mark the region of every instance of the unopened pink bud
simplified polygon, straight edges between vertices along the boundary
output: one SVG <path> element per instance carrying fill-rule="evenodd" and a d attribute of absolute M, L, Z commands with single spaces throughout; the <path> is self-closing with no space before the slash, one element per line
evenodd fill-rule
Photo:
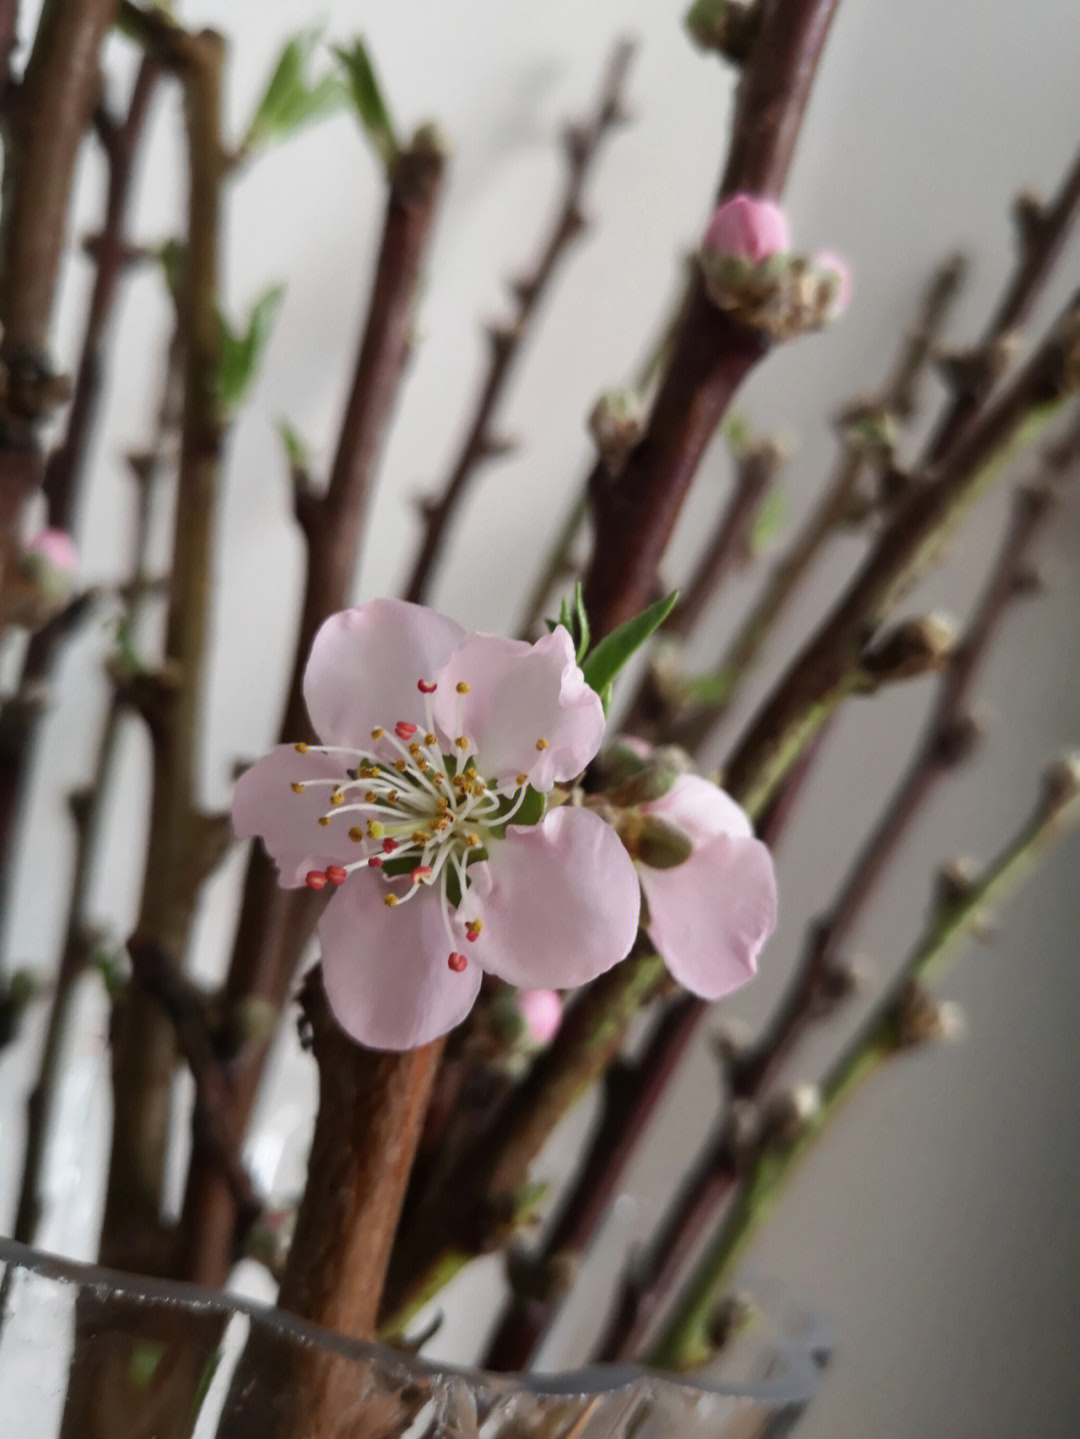
<path fill-rule="evenodd" d="M 522 990 L 517 997 L 518 1008 L 525 1025 L 526 1037 L 533 1045 L 546 1045 L 557 1032 L 561 1023 L 563 1011 L 563 1003 L 558 993 L 549 989 Z"/>
<path fill-rule="evenodd" d="M 828 311 L 828 319 L 837 318 L 846 309 L 851 297 L 852 284 L 850 270 L 847 264 L 841 257 L 830 251 L 824 251 L 814 256 L 812 263 L 814 269 L 828 278 L 832 277 L 835 288 Z"/>
<path fill-rule="evenodd" d="M 24 554 L 32 557 L 37 556 L 55 570 L 68 574 L 73 574 L 78 570 L 79 559 L 77 550 L 71 538 L 66 532 L 59 529 L 46 527 L 39 532 L 24 545 Z"/>
<path fill-rule="evenodd" d="M 787 217 L 783 209 L 772 201 L 740 192 L 724 202 L 715 213 L 705 233 L 703 244 L 706 251 L 748 261 L 757 264 L 790 248 Z"/>

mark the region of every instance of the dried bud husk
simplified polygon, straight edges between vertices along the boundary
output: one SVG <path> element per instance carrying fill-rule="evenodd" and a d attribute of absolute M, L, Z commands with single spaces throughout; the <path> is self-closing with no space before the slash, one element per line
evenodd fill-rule
<path fill-rule="evenodd" d="M 636 828 L 632 852 L 635 857 L 651 868 L 662 870 L 673 868 L 689 859 L 693 846 L 688 836 L 669 822 L 657 816 L 649 815 L 644 817 L 640 828 Z"/>
<path fill-rule="evenodd" d="M 617 390 L 603 394 L 589 415 L 589 429 L 605 466 L 610 474 L 619 474 L 630 453 L 642 437 L 644 426 L 644 413 L 640 396 L 633 390 Z"/>
<path fill-rule="evenodd" d="M 789 1147 L 802 1138 L 821 1110 L 821 1093 L 816 1085 L 806 1083 L 796 1085 L 774 1097 L 766 1109 L 763 1122 L 763 1136 L 768 1143 L 780 1147 Z"/>
<path fill-rule="evenodd" d="M 908 1048 L 931 1042 L 957 1039 L 964 1031 L 962 1011 L 955 1003 L 937 1000 L 918 979 L 911 979 L 906 986 L 897 1005 L 894 1034 L 897 1047 Z"/>
<path fill-rule="evenodd" d="M 655 801 L 668 794 L 678 779 L 690 769 L 690 760 L 685 750 L 677 746 L 657 747 L 647 758 L 639 761 L 639 767 L 634 770 L 609 793 L 608 798 L 617 805 L 627 807 Z"/>
<path fill-rule="evenodd" d="M 1069 751 L 1059 756 L 1046 767 L 1043 777 L 1044 800 L 1048 807 L 1054 810 L 1062 808 L 1080 795 L 1080 751 Z"/>
<path fill-rule="evenodd" d="M 890 629 L 862 656 L 861 669 L 874 685 L 916 677 L 941 670 L 955 651 L 958 631 L 955 622 L 949 617 L 936 613 L 905 621 Z"/>

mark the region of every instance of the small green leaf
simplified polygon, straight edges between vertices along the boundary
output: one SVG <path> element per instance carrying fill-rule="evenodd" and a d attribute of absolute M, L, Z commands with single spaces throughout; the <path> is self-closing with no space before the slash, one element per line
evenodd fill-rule
<path fill-rule="evenodd" d="M 129 1362 L 129 1378 L 134 1388 L 144 1388 L 152 1379 L 165 1352 L 164 1344 L 146 1341 L 136 1345 L 131 1354 Z"/>
<path fill-rule="evenodd" d="M 374 68 L 363 40 L 358 37 L 354 42 L 351 49 L 335 48 L 335 52 L 343 66 L 350 96 L 363 126 L 376 149 L 385 167 L 389 168 L 400 148 L 388 110 L 382 95 Z"/>
<path fill-rule="evenodd" d="M 655 603 L 602 639 L 588 655 L 583 664 L 583 670 L 586 683 L 599 693 L 606 706 L 605 691 L 609 694 L 612 681 L 631 657 L 663 623 L 677 603 L 679 592 L 673 591 L 663 599 Z"/>
<path fill-rule="evenodd" d="M 575 616 L 577 623 L 577 636 L 576 657 L 580 665 L 588 651 L 591 638 L 591 631 L 584 604 L 582 586 L 580 581 L 575 584 L 574 597 Z"/>
<path fill-rule="evenodd" d="M 306 442 L 288 421 L 281 419 L 278 423 L 278 432 L 285 450 L 290 469 L 306 473 L 312 469 L 312 457 L 310 448 Z"/>
<path fill-rule="evenodd" d="M 790 504 L 786 494 L 778 485 L 773 485 L 759 509 L 752 526 L 749 541 L 750 552 L 756 555 L 771 545 L 786 525 L 790 514 Z"/>
<path fill-rule="evenodd" d="M 679 697 L 684 702 L 708 707 L 722 704 L 730 693 L 738 674 L 730 669 L 725 669 L 715 673 L 706 673 L 684 679 L 679 686 Z"/>
<path fill-rule="evenodd" d="M 331 74 L 315 79 L 309 73 L 321 35 L 321 30 L 311 29 L 294 36 L 284 47 L 250 123 L 241 148 L 247 153 L 268 140 L 287 138 L 304 125 L 332 114 L 345 104 L 347 96 L 339 76 Z"/>
<path fill-rule="evenodd" d="M 183 281 L 184 268 L 186 260 L 186 247 L 183 241 L 174 237 L 165 241 L 158 247 L 157 258 L 162 268 L 167 286 L 173 295 L 178 294 Z"/>
<path fill-rule="evenodd" d="M 254 379 L 267 344 L 284 295 L 284 287 L 279 285 L 268 290 L 256 301 L 250 313 L 246 330 L 242 332 L 234 332 L 224 317 L 219 315 L 221 334 L 220 364 L 218 390 L 221 401 L 226 410 L 232 412 L 241 403 Z"/>

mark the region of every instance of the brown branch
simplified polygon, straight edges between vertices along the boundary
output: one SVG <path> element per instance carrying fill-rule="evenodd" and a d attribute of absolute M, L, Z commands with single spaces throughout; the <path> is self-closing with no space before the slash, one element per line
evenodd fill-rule
<path fill-rule="evenodd" d="M 790 549 L 775 566 L 764 589 L 714 672 L 725 680 L 725 696 L 714 705 L 703 706 L 678 720 L 668 710 L 653 721 L 658 732 L 693 751 L 698 748 L 729 708 L 738 689 L 779 617 L 783 614 L 828 539 L 841 527 L 867 470 L 883 463 L 883 452 L 868 452 L 865 446 L 848 444 L 819 502 Z M 854 408 L 863 414 L 909 420 L 915 412 L 915 390 L 961 284 L 964 267 L 958 255 L 950 258 L 932 279 L 910 337 L 905 340 L 893 372 L 879 396 Z"/>
<path fill-rule="evenodd" d="M 317 967 L 307 978 L 301 998 L 320 1074 L 320 1099 L 305 1192 L 278 1297 L 279 1308 L 353 1339 L 373 1338 L 383 1281 L 413 1160 L 444 1045 L 443 1039 L 406 1053 L 379 1053 L 361 1048 L 340 1030 L 332 1018 Z M 336 1358 L 297 1348 L 277 1360 L 295 1371 L 281 1390 L 291 1389 L 294 1397 L 286 1412 L 276 1400 L 270 1400 L 272 1413 L 262 1412 L 258 1397 L 243 1399 L 264 1366 L 264 1346 L 256 1339 L 242 1357 L 231 1388 L 237 1411 L 227 1431 L 237 1439 L 273 1433 L 279 1439 L 307 1439 L 308 1435 L 336 1433 L 355 1391 L 355 1373 Z"/>
<path fill-rule="evenodd" d="M 308 543 L 309 562 L 302 618 L 281 734 L 283 742 L 313 738 L 304 707 L 302 681 L 308 652 L 318 624 L 348 603 L 362 537 L 364 511 L 408 356 L 414 308 L 442 188 L 444 158 L 423 129 L 393 162 L 380 254 L 371 288 L 371 299 L 329 485 L 323 498 L 299 488 L 296 505 Z M 320 909 L 320 900 L 308 890 L 286 891 L 278 886 L 274 866 L 260 850 L 251 851 L 239 923 L 225 987 L 226 1005 L 236 1006 L 256 997 L 281 1010 Z M 234 1196 L 212 1153 L 196 1141 L 181 1218 L 180 1276 L 213 1285 L 223 1283 L 234 1260 L 237 1217 Z M 245 1129 L 268 1050 L 266 1041 L 250 1045 L 230 1069 L 227 1103 L 229 1128 L 237 1140 Z"/>
<path fill-rule="evenodd" d="M 525 1291 L 514 1294 L 484 1355 L 483 1367 L 496 1370 L 520 1370 L 526 1367 L 555 1319 L 573 1273 L 609 1211 L 627 1167 L 638 1150 L 670 1082 L 713 1006 L 694 996 L 683 993 L 659 1016 L 643 1051 L 631 1066 L 616 1060 L 604 1074 L 605 1094 L 588 1147 L 577 1168 L 577 1180 L 563 1199 L 538 1255 L 525 1263 Z M 758 836 L 775 850 L 797 801 L 825 734 L 825 726 L 793 769 L 759 826 Z"/>
<path fill-rule="evenodd" d="M 97 252 L 98 260 L 74 392 L 63 444 L 50 456 L 45 468 L 43 485 L 49 504 L 50 524 L 61 529 L 71 529 L 88 440 L 92 430 L 105 360 L 104 348 L 125 255 L 123 229 L 135 158 L 157 69 L 148 61 L 139 71 L 125 120 L 109 126 L 106 151 L 109 165 L 108 196 Z M 9 877 L 13 871 L 9 861 L 34 751 L 38 714 L 22 726 L 8 730 L 0 744 L 0 872 Z M 36 686 L 43 682 L 68 631 L 48 625 L 32 637 L 23 669 L 22 684 Z M 6 907 L 8 897 L 5 892 L 1 907 Z"/>
<path fill-rule="evenodd" d="M 531 1162 L 563 1116 L 618 1052 L 629 1020 L 656 989 L 664 968 L 656 957 L 642 952 L 631 956 L 585 989 L 570 1009 L 553 1044 L 537 1057 L 527 1075 L 439 1179 L 408 1199 L 390 1265 L 380 1322 L 398 1328 L 434 1277 L 497 1245 L 516 1224 Z"/>
<path fill-rule="evenodd" d="M 479 464 L 506 451 L 492 432 L 492 418 L 528 338 L 532 323 L 557 269 L 574 241 L 587 226 L 580 207 L 585 185 L 599 151 L 609 132 L 625 119 L 622 92 L 634 49 L 626 39 L 618 43 L 607 70 L 593 115 L 586 124 L 568 128 L 565 138 L 568 170 L 557 216 L 532 275 L 513 286 L 517 309 L 513 323 L 490 329 L 491 358 L 474 417 L 439 498 L 423 504 L 425 531 L 404 595 L 410 601 L 421 602 L 426 596 L 445 541 L 446 531 Z"/>
<path fill-rule="evenodd" d="M 165 661 L 177 684 L 155 689 L 148 717 L 153 750 L 153 785 L 149 846 L 137 932 L 138 942 L 180 959 L 185 953 L 199 887 L 217 857 L 206 846 L 207 819 L 195 810 L 197 749 L 209 632 L 212 540 L 223 425 L 216 388 L 219 371 L 218 268 L 219 201 L 223 167 L 220 133 L 222 40 L 210 31 L 192 35 L 164 23 L 169 49 L 165 60 L 175 68 L 185 88 L 190 177 L 188 238 L 184 278 L 177 302 L 185 371 L 183 413 L 174 538 L 173 579 L 166 626 Z M 176 1056 L 176 1037 L 167 1013 L 141 983 L 137 970 L 114 1008 L 112 1038 L 114 1094 L 113 1144 L 102 1234 L 104 1259 L 152 1273 L 161 1267 L 160 1197 L 168 1129 L 168 1097 Z"/>
<path fill-rule="evenodd" d="M 843 944 L 887 870 L 888 865 L 935 784 L 970 750 L 967 705 L 976 673 L 1015 595 L 1029 548 L 1052 506 L 1049 489 L 1020 489 L 1008 531 L 965 636 L 944 672 L 935 709 L 907 770 L 846 879 L 828 915 L 815 926 L 798 972 L 762 1038 L 731 1065 L 732 1096 L 758 1104 L 808 1028 L 832 1014 L 852 987 L 836 964 Z M 682 1183 L 650 1246 L 648 1256 L 625 1281 L 594 1358 L 608 1362 L 626 1359 L 637 1351 L 654 1315 L 663 1305 L 722 1202 L 742 1172 L 738 1111 L 731 1111 Z M 1078 425 L 1066 443 L 1056 448 L 1048 465 L 1061 474 L 1080 459 L 1080 429 Z"/>
<path fill-rule="evenodd" d="M 596 542 L 585 585 L 585 601 L 593 630 L 598 638 L 643 609 L 651 599 L 659 564 L 704 451 L 720 423 L 737 388 L 770 348 L 766 336 L 732 319 L 709 302 L 698 274 L 644 436 L 615 477 L 600 458 L 589 481 Z M 762 0 L 761 22 L 738 88 L 733 142 L 720 188 L 721 196 L 743 191 L 779 196 L 790 165 L 798 131 L 837 0 Z"/>
<path fill-rule="evenodd" d="M 1032 424 L 1044 423 L 1078 379 L 1076 350 L 1080 343 L 1080 299 L 1069 304 L 1056 326 L 1009 389 L 971 426 L 951 453 L 946 468 L 930 482 L 914 488 L 895 513 L 844 594 L 783 675 L 757 713 L 725 769 L 727 789 L 753 813 L 757 811 L 816 726 L 858 681 L 860 654 L 877 623 L 933 557 L 946 531 Z"/>
<path fill-rule="evenodd" d="M 958 384 L 952 401 L 936 429 L 927 450 L 929 464 L 939 462 L 963 433 L 995 386 L 999 371 L 993 360 L 995 349 L 1026 322 L 1074 225 L 1080 215 L 1080 155 L 1079 151 L 1054 200 L 1044 207 L 1022 198 L 1017 204 L 1018 256 L 1015 272 L 973 353 L 982 362 L 965 368 L 963 381 Z"/>
<path fill-rule="evenodd" d="M 0 248 L 0 327 L 0 360 L 6 376 L 0 407 L 0 585 L 14 555 L 23 506 L 42 479 L 38 432 L 63 395 L 47 359 L 48 337 L 64 245 L 76 157 L 97 99 L 99 50 L 117 9 L 117 0 L 56 0 L 45 8 L 23 78 L 9 98 L 5 150 L 5 202 Z"/>

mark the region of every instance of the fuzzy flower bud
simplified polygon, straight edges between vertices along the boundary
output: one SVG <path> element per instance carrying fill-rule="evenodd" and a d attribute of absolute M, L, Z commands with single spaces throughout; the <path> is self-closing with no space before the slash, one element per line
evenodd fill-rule
<path fill-rule="evenodd" d="M 852 284 L 850 269 L 844 259 L 830 251 L 823 251 L 813 257 L 812 268 L 828 288 L 829 297 L 825 314 L 825 321 L 835 320 L 845 311 L 851 298 Z"/>
<path fill-rule="evenodd" d="M 541 1047 L 547 1044 L 553 1039 L 561 1024 L 563 1012 L 563 1001 L 556 991 L 548 989 L 521 990 L 517 996 L 517 1006 L 525 1025 L 523 1038 L 530 1046 Z"/>
<path fill-rule="evenodd" d="M 772 201 L 740 192 L 723 203 L 715 213 L 705 233 L 702 247 L 706 253 L 746 261 L 755 265 L 789 249 L 788 221 L 784 210 Z"/>
<path fill-rule="evenodd" d="M 54 528 L 44 528 L 23 545 L 20 557 L 19 573 L 13 586 L 15 597 L 11 618 L 18 623 L 34 629 L 47 622 L 69 603 L 76 590 L 76 577 L 79 561 L 75 545 L 65 532 Z"/>

